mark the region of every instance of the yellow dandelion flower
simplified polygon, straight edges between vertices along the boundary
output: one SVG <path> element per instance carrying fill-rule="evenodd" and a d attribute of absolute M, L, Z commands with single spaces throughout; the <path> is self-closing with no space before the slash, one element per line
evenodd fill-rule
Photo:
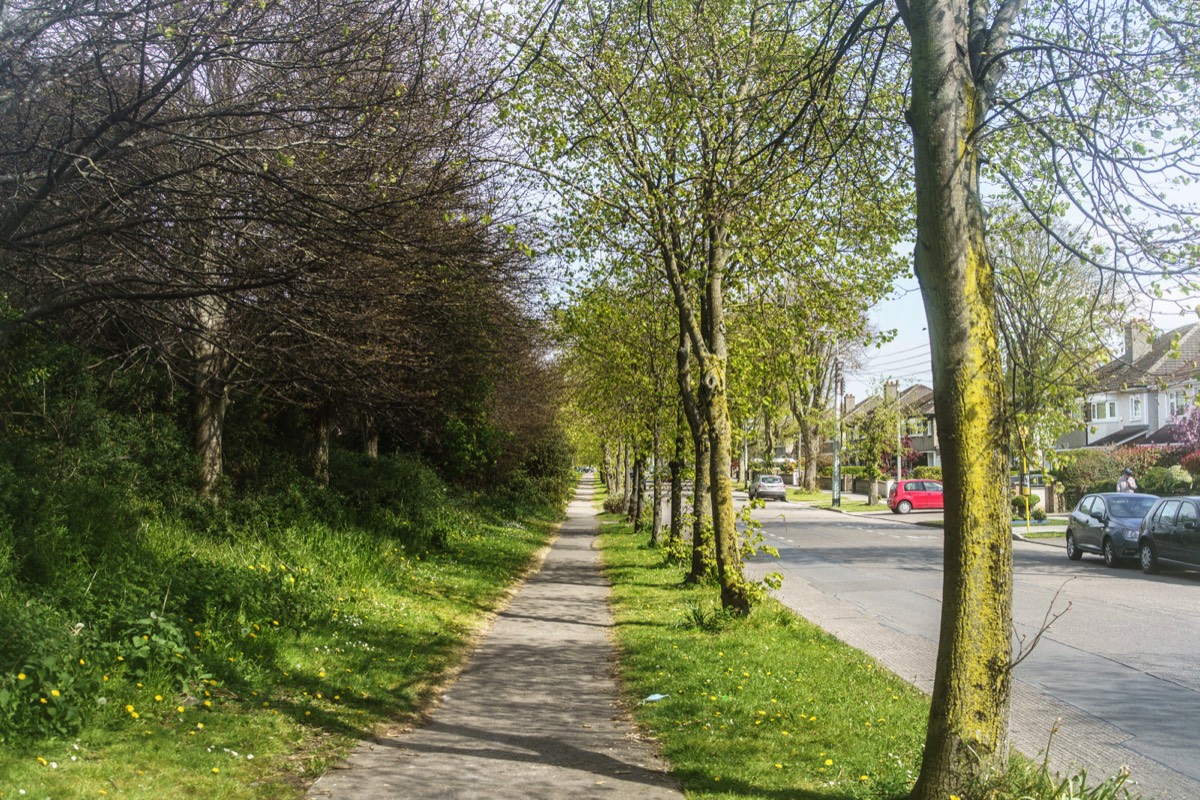
<path fill-rule="evenodd" d="M 139 714 L 138 712 L 134 711 L 135 712 L 131 712 L 131 718 L 136 719 L 138 719 L 140 715 Z"/>
<path fill-rule="evenodd" d="M 59 690 L 55 689 L 53 689 L 50 694 L 54 697 L 60 697 L 61 695 Z"/>
<path fill-rule="evenodd" d="M 184 713 L 185 709 L 185 707 L 181 705 L 176 707 L 176 709 L 178 713 Z"/>
<path fill-rule="evenodd" d="M 826 766 L 832 766 L 834 762 L 833 761 L 832 759 L 826 759 L 824 763 L 825 763 Z"/>
<path fill-rule="evenodd" d="M 215 774 L 219 773 L 219 768 L 215 767 L 214 766 L 211 770 L 211 772 Z"/>
<path fill-rule="evenodd" d="M 127 704 L 125 707 L 126 712 L 132 712 L 136 709 L 135 708 L 132 704 Z"/>
<path fill-rule="evenodd" d="M 48 761 L 43 757 L 40 756 L 36 759 L 44 766 L 48 765 Z"/>
<path fill-rule="evenodd" d="M 154 698 L 156 702 L 162 702 L 164 698 L 163 697 L 162 695 L 155 695 L 155 697 Z"/>
<path fill-rule="evenodd" d="M 22 672 L 23 673 L 18 673 L 17 677 L 19 681 L 23 681 L 27 678 L 26 674 Z"/>

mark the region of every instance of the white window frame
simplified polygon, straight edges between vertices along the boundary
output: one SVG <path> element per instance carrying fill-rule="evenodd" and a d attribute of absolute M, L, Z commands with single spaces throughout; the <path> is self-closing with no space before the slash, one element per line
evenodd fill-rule
<path fill-rule="evenodd" d="M 1141 421 L 1143 418 L 1143 404 L 1141 396 L 1134 396 L 1129 398 L 1129 415 L 1130 421 Z"/>
<path fill-rule="evenodd" d="M 1176 390 L 1168 393 L 1167 398 L 1167 403 L 1168 417 L 1171 418 L 1183 413 L 1186 409 L 1188 402 L 1187 393 L 1183 390 Z"/>
<path fill-rule="evenodd" d="M 1091 422 L 1108 422 L 1117 420 L 1118 418 L 1116 401 L 1106 400 L 1091 403 Z"/>

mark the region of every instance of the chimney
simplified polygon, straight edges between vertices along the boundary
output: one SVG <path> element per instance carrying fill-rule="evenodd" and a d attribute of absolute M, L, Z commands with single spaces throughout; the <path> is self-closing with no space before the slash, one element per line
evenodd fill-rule
<path fill-rule="evenodd" d="M 884 382 L 884 400 L 895 400 L 898 395 L 898 380 Z"/>
<path fill-rule="evenodd" d="M 848 414 L 855 408 L 855 396 L 852 394 L 845 394 L 843 401 L 843 414 Z"/>
<path fill-rule="evenodd" d="M 1127 364 L 1131 364 L 1151 350 L 1152 342 L 1149 338 L 1148 321 L 1139 319 L 1135 319 L 1126 324 L 1125 331 L 1125 349 L 1122 361 Z"/>

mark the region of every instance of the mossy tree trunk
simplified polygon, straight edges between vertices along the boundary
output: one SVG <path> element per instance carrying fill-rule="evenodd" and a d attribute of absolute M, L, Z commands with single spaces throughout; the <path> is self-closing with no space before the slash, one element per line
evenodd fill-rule
<path fill-rule="evenodd" d="M 993 272 L 984 244 L 984 222 L 979 187 L 979 155 L 973 135 L 988 111 L 989 78 L 973 74 L 992 52 L 1003 50 L 1004 18 L 992 30 L 967 24 L 973 10 L 965 0 L 920 0 L 911 4 L 907 20 L 911 34 L 913 86 L 909 120 L 913 131 L 917 196 L 917 240 L 914 259 L 929 324 L 936 412 L 946 487 L 944 573 L 940 640 L 923 764 L 912 796 L 918 800 L 942 800 L 961 791 L 966 780 L 1003 766 L 1006 760 L 1010 696 L 1012 562 L 1003 455 L 1005 448 L 1003 388 L 996 318 Z"/>

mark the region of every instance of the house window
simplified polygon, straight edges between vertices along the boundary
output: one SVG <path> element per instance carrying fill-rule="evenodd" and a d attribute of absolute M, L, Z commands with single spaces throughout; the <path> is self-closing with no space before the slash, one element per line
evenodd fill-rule
<path fill-rule="evenodd" d="M 1141 421 L 1143 416 L 1142 405 L 1142 397 L 1131 397 L 1129 401 L 1129 417 L 1131 421 Z"/>
<path fill-rule="evenodd" d="M 1114 401 L 1104 401 L 1100 402 L 1090 403 L 1091 421 L 1104 421 L 1115 420 L 1117 417 L 1117 403 Z"/>
<path fill-rule="evenodd" d="M 1168 417 L 1172 417 L 1186 412 L 1187 402 L 1186 392 L 1179 390 L 1168 393 Z"/>

